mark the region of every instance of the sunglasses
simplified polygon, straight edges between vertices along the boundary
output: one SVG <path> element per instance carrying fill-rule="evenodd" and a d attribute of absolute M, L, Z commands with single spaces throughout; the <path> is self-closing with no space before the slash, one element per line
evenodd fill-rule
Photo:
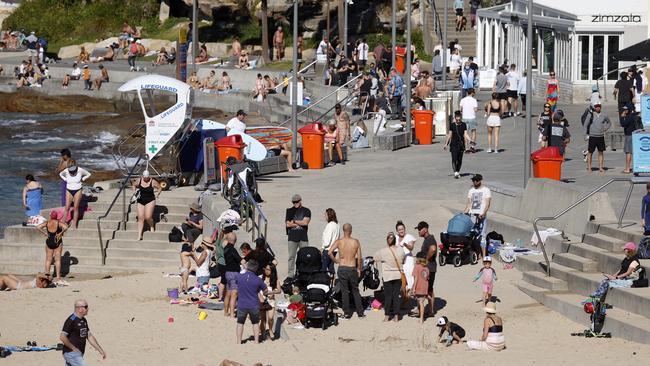
<path fill-rule="evenodd" d="M 83 308 L 88 309 L 88 305 L 78 305 L 75 307 L 79 308 Z"/>
<path fill-rule="evenodd" d="M 296 204 L 302 202 L 300 201 L 292 201 L 293 204 Z"/>

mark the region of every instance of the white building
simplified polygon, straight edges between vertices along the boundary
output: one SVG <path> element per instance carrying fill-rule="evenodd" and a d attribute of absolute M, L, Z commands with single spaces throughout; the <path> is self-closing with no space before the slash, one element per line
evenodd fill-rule
<path fill-rule="evenodd" d="M 560 99 L 583 102 L 591 90 L 591 86 L 597 83 L 610 94 L 619 72 L 614 71 L 631 63 L 613 61 L 611 56 L 618 51 L 649 38 L 648 22 L 649 0 L 534 0 L 533 11 L 533 64 L 535 89 L 538 95 L 543 95 L 545 83 L 550 71 L 555 71 L 560 83 Z M 490 69 L 495 68 L 506 60 L 517 65 L 521 71 L 527 66 L 526 50 L 527 44 L 528 0 L 513 0 L 506 4 L 478 10 L 477 54 L 480 65 Z"/>

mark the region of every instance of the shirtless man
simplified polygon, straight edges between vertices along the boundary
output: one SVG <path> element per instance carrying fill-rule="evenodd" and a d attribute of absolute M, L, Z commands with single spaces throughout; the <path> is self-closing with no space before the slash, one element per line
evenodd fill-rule
<path fill-rule="evenodd" d="M 234 37 L 232 43 L 232 55 L 236 57 L 239 57 L 241 53 L 242 47 L 241 49 L 241 44 L 239 41 L 238 37 Z"/>
<path fill-rule="evenodd" d="M 352 309 L 350 309 L 350 293 L 352 293 L 358 317 L 363 318 L 364 316 L 360 293 L 358 288 L 362 265 L 362 256 L 360 244 L 358 240 L 351 237 L 352 232 L 352 228 L 351 224 L 347 223 L 343 225 L 343 239 L 336 240 L 328 252 L 328 255 L 332 261 L 339 265 L 338 270 L 338 276 L 341 286 L 344 316 L 347 320 L 352 317 Z M 337 257 L 333 255 L 338 249 L 339 253 Z"/>
<path fill-rule="evenodd" d="M 284 58 L 284 35 L 283 30 L 281 26 L 278 26 L 278 27 L 273 37 L 273 45 L 275 50 L 276 56 L 275 61 L 280 60 Z"/>

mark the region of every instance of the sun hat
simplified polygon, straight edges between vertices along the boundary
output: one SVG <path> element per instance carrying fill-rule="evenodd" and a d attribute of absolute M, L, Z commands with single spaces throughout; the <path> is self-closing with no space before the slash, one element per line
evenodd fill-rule
<path fill-rule="evenodd" d="M 488 302 L 484 308 L 482 309 L 487 313 L 494 314 L 497 312 L 496 308 L 496 304 L 493 302 Z"/>
<path fill-rule="evenodd" d="M 624 250 L 629 250 L 633 251 L 636 250 L 636 244 L 633 242 L 627 242 L 623 247 Z"/>
<path fill-rule="evenodd" d="M 442 316 L 437 319 L 437 321 L 436 325 L 439 326 L 445 326 L 448 322 L 448 318 L 446 316 Z"/>
<path fill-rule="evenodd" d="M 194 202 L 189 205 L 190 209 L 197 212 L 201 212 L 201 207 L 198 203 Z"/>
<path fill-rule="evenodd" d="M 490 256 L 487 256 L 483 257 L 483 262 L 492 262 L 492 258 Z"/>
<path fill-rule="evenodd" d="M 201 244 L 206 246 L 210 248 L 212 250 L 214 250 L 214 240 L 210 237 L 203 236 L 201 242 Z"/>

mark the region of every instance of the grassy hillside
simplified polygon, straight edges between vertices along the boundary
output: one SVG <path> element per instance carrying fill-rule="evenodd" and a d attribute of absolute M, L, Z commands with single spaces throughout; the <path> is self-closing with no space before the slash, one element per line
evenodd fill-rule
<path fill-rule="evenodd" d="M 174 32 L 169 32 L 170 28 L 181 20 L 172 18 L 159 26 L 158 15 L 159 4 L 157 0 L 24 0 L 17 10 L 5 20 L 3 24 L 4 28 L 23 29 L 27 32 L 34 31 L 40 36 L 44 36 L 50 43 L 49 51 L 57 51 L 59 47 L 118 35 L 124 21 L 134 26 L 143 26 L 143 36 L 150 36 L 155 35 L 170 38 Z"/>

